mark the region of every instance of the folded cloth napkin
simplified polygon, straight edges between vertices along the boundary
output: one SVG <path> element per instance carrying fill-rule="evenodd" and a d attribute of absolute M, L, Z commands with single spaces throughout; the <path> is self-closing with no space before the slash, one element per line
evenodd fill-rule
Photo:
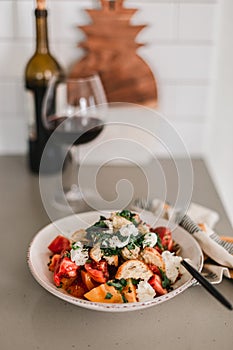
<path fill-rule="evenodd" d="M 178 218 L 180 215 L 179 225 L 191 234 L 198 242 L 206 257 L 208 257 L 216 263 L 207 263 L 209 259 L 205 259 L 205 263 L 203 269 L 203 274 L 209 279 L 211 283 L 221 283 L 223 275 L 229 278 L 233 278 L 233 239 L 225 237 L 223 241 L 220 236 L 216 234 L 213 230 L 214 227 L 219 218 L 218 213 L 192 202 L 186 215 L 182 215 L 178 212 L 176 213 Z M 170 219 L 172 214 L 174 220 L 174 211 L 172 207 L 159 199 L 155 199 L 145 206 L 145 201 L 137 199 L 132 207 L 134 210 L 141 209 L 146 209 L 163 218 Z"/>
<path fill-rule="evenodd" d="M 187 212 L 187 216 L 189 216 L 194 222 L 199 223 L 203 223 L 207 224 L 210 228 L 213 228 L 218 221 L 219 219 L 219 215 L 217 212 L 200 205 L 195 203 L 191 203 Z M 156 214 L 163 213 L 163 217 L 165 217 L 170 218 L 173 212 L 173 208 L 169 205 L 164 203 L 162 200 L 155 198 L 150 203 L 150 211 L 151 211 Z M 135 203 L 136 206 L 144 201 L 136 200 Z"/>
<path fill-rule="evenodd" d="M 209 226 L 207 227 L 213 228 L 215 225 L 219 220 L 219 215 L 217 212 L 200 205 L 195 203 L 191 203 L 188 210 L 187 214 L 194 222 L 199 223 L 204 223 Z"/>

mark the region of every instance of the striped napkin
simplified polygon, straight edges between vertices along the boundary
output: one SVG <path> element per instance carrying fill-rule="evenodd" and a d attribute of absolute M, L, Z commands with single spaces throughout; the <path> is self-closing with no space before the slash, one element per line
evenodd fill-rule
<path fill-rule="evenodd" d="M 202 272 L 202 273 L 211 283 L 216 284 L 222 281 L 223 276 L 233 279 L 233 237 L 220 237 L 213 229 L 219 219 L 218 213 L 200 205 L 192 202 L 186 215 L 182 215 L 177 211 L 177 220 L 180 216 L 179 225 L 191 234 L 198 242 L 204 254 L 205 258 L 204 266 Z M 159 199 L 155 199 L 146 204 L 143 200 L 136 200 L 131 208 L 135 210 L 140 209 L 150 210 L 156 215 L 162 214 L 162 218 L 169 220 L 173 214 L 173 221 L 174 219 L 174 211 L 172 207 Z"/>

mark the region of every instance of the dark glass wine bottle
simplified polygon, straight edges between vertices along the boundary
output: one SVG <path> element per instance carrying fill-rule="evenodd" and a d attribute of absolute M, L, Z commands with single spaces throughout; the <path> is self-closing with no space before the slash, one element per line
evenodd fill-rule
<path fill-rule="evenodd" d="M 30 170 L 34 173 L 39 173 L 41 158 L 47 141 L 49 137 L 48 133 L 44 127 L 42 119 L 42 103 L 43 99 L 49 79 L 54 75 L 63 76 L 64 74 L 63 70 L 58 62 L 50 53 L 49 48 L 47 26 L 47 17 L 46 0 L 37 0 L 37 8 L 35 9 L 36 25 L 36 51 L 27 64 L 25 71 L 25 85 L 27 92 L 30 106 L 29 109 L 30 113 L 29 118 L 29 152 L 28 150 L 29 166 Z M 44 171 L 51 173 L 55 172 L 60 168 L 59 157 L 61 158 L 61 150 L 58 145 L 53 145 L 45 155 L 48 166 Z"/>

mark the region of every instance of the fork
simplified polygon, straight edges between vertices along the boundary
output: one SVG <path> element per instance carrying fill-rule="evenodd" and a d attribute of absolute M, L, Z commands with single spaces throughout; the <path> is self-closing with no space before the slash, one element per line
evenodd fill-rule
<path fill-rule="evenodd" d="M 201 285 L 214 297 L 227 308 L 230 310 L 233 310 L 233 305 L 210 283 L 212 282 L 208 280 L 186 260 L 182 259 L 181 263 L 185 268 L 196 280 Z M 175 222 L 177 223 L 187 231 L 191 234 L 201 231 L 201 230 L 187 215 L 183 215 L 182 212 L 177 212 L 175 216 Z M 134 206 L 137 207 L 150 211 L 152 211 L 153 207 L 153 205 L 152 201 L 146 201 L 143 199 L 138 199 L 134 202 Z M 209 278 L 214 276 L 214 273 L 213 275 L 209 275 Z"/>
<path fill-rule="evenodd" d="M 204 266 L 201 272 L 202 275 L 208 280 L 212 283 L 216 283 L 219 282 L 219 278 L 217 274 L 212 271 L 208 269 Z"/>
<path fill-rule="evenodd" d="M 182 213 L 182 211 L 178 211 L 175 213 L 175 217 L 174 221 L 187 231 L 192 234 L 196 232 L 197 232 L 201 231 L 200 227 L 186 214 Z M 221 239 L 214 231 L 209 237 L 219 245 L 221 246 L 231 254 L 233 254 L 233 243 L 222 240 Z M 146 200 L 142 198 L 140 199 L 136 199 L 133 204 L 133 206 L 153 212 L 153 201 L 151 200 Z"/>

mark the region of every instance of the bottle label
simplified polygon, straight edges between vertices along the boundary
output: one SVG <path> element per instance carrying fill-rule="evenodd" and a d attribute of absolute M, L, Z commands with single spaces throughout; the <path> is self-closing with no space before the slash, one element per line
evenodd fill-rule
<path fill-rule="evenodd" d="M 28 124 L 29 140 L 31 141 L 35 141 L 37 138 L 36 116 L 35 103 L 34 99 L 34 95 L 33 91 L 27 90 L 26 93 L 26 103 L 28 115 Z"/>

